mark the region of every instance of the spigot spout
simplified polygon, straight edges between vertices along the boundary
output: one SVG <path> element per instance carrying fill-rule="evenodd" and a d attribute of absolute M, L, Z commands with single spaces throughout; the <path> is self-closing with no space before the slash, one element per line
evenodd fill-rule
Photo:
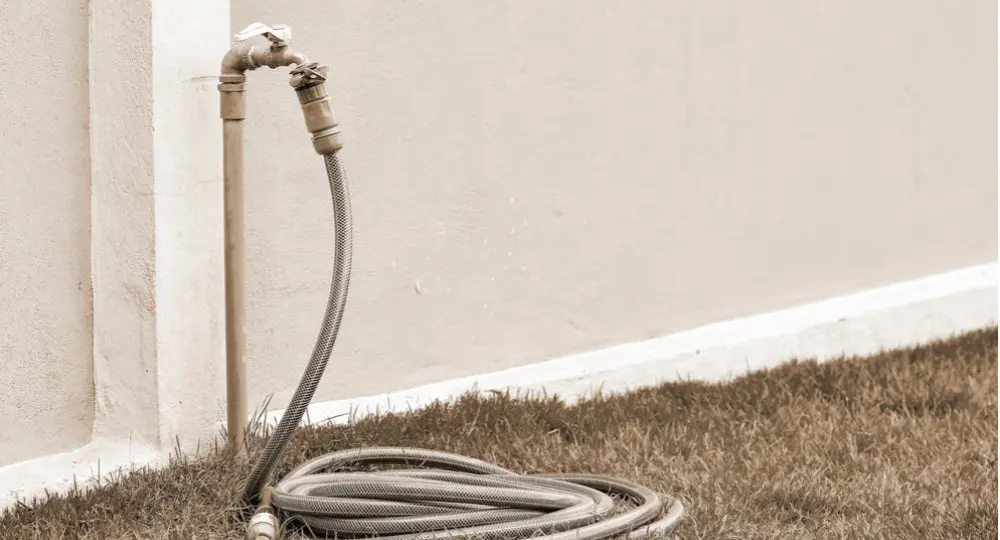
<path fill-rule="evenodd" d="M 231 48 L 224 56 L 221 68 L 222 77 L 245 77 L 245 72 L 264 66 L 275 68 L 286 66 L 300 66 L 308 63 L 307 57 L 302 53 L 284 46 L 272 46 L 268 48 L 259 48 L 249 44 L 240 44 Z M 232 80 L 225 80 L 222 82 L 243 82 Z"/>

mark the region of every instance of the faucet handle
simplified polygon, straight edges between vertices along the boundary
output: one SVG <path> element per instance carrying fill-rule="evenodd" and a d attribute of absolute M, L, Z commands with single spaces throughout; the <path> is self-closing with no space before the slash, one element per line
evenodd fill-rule
<path fill-rule="evenodd" d="M 273 46 L 278 47 L 285 47 L 291 39 L 291 28 L 287 25 L 279 25 L 269 26 L 256 22 L 249 25 L 241 31 L 234 35 L 235 41 L 245 41 L 255 36 L 262 35 L 272 42 Z"/>

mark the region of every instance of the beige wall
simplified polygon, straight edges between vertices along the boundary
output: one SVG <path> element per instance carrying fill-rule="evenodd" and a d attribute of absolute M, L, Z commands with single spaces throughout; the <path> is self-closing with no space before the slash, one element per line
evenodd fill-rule
<path fill-rule="evenodd" d="M 997 259 L 995 3 L 923 1 L 863 2 L 605 2 L 312 1 L 292 9 L 280 0 L 233 3 L 233 30 L 254 21 L 291 24 L 298 47 L 332 67 L 331 88 L 350 144 L 342 153 L 353 187 L 356 228 L 355 272 L 343 334 L 317 400 L 354 397 L 551 358 Z M 251 76 L 247 158 L 250 272 L 249 337 L 251 402 L 276 390 L 274 406 L 283 408 L 313 344 L 328 285 L 332 222 L 321 161 L 312 153 L 286 74 L 264 70 Z"/>
<path fill-rule="evenodd" d="M 739 2 L 487 2 L 315 1 L 294 11 L 277 0 L 233 4 L 233 30 L 255 20 L 293 25 L 296 45 L 333 68 L 331 86 L 350 143 L 343 155 L 353 187 L 356 217 L 355 272 L 344 331 L 317 400 L 354 397 L 515 366 L 989 261 L 996 261 L 996 6 L 985 2 L 773 2 L 761 7 Z M 226 41 L 227 1 L 46 0 L 11 4 L 0 13 L 0 45 L 33 55 L 0 57 L 0 154 L 0 419 L 0 465 L 78 447 L 91 438 L 171 446 L 178 434 L 191 449 L 222 419 L 220 144 L 215 75 Z M 265 69 L 251 75 L 248 165 L 250 398 L 255 404 L 275 390 L 275 408 L 284 406 L 313 344 L 326 295 L 332 238 L 330 210 L 321 161 L 311 150 L 286 74 Z"/>
<path fill-rule="evenodd" d="M 5 2 L 0 18 L 0 50 L 27 52 L 31 54 L 0 54 L 0 158 L 0 356 L 0 465 L 79 446 L 90 439 L 94 414 L 93 398 L 90 261 L 90 196 L 88 151 L 87 0 L 43 0 L 34 2 Z"/>

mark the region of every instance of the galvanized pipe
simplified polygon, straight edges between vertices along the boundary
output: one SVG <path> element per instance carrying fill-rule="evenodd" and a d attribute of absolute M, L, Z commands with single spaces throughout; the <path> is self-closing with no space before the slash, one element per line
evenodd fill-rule
<path fill-rule="evenodd" d="M 247 404 L 245 346 L 245 252 L 244 214 L 243 138 L 244 119 L 225 118 L 223 127 L 224 143 L 224 209 L 225 213 L 224 234 L 226 243 L 224 261 L 225 271 L 226 348 L 227 430 L 229 447 L 240 460 L 245 458 L 245 434 L 247 423 Z"/>
<path fill-rule="evenodd" d="M 263 48 L 247 44 L 237 44 L 224 55 L 221 65 L 218 89 L 220 93 L 220 115 L 223 120 L 224 202 L 225 219 L 224 228 L 225 245 L 224 254 L 226 329 L 227 440 L 230 451 L 239 459 L 246 459 L 245 441 L 248 416 L 246 383 L 245 336 L 245 284 L 244 157 L 245 96 L 246 72 L 262 67 L 305 66 L 308 62 L 304 53 L 287 48 L 287 37 L 279 31 L 257 24 L 260 29 L 245 36 L 263 35 L 271 41 L 271 47 Z M 338 149 L 342 144 L 330 144 L 331 122 L 317 121 L 318 104 L 330 100 L 322 86 L 323 76 L 311 76 L 318 72 L 297 73 L 293 70 L 293 85 L 300 89 L 308 89 L 307 94 L 313 97 L 306 102 L 300 97 L 308 126 L 312 129 L 313 124 L 324 124 L 324 137 L 314 136 L 314 144 L 319 148 L 321 138 L 324 150 Z M 339 129 L 335 129 L 336 141 L 339 143 Z M 328 114 L 332 120 L 332 108 Z"/>

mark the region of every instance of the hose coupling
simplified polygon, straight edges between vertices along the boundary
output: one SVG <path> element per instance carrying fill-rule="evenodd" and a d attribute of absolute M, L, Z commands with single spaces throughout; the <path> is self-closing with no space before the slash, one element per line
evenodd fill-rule
<path fill-rule="evenodd" d="M 247 540 L 280 540 L 280 536 L 281 530 L 280 525 L 275 515 L 267 511 L 260 511 L 254 514 L 249 523 L 247 529 Z"/>
<path fill-rule="evenodd" d="M 290 73 L 291 77 L 290 84 L 296 91 L 304 116 L 307 129 L 312 135 L 312 140 L 314 148 L 318 154 L 334 154 L 344 146 L 343 136 L 332 106 L 332 101 L 325 87 L 328 70 L 327 66 L 322 66 L 317 63 L 310 63 L 296 67 Z"/>

